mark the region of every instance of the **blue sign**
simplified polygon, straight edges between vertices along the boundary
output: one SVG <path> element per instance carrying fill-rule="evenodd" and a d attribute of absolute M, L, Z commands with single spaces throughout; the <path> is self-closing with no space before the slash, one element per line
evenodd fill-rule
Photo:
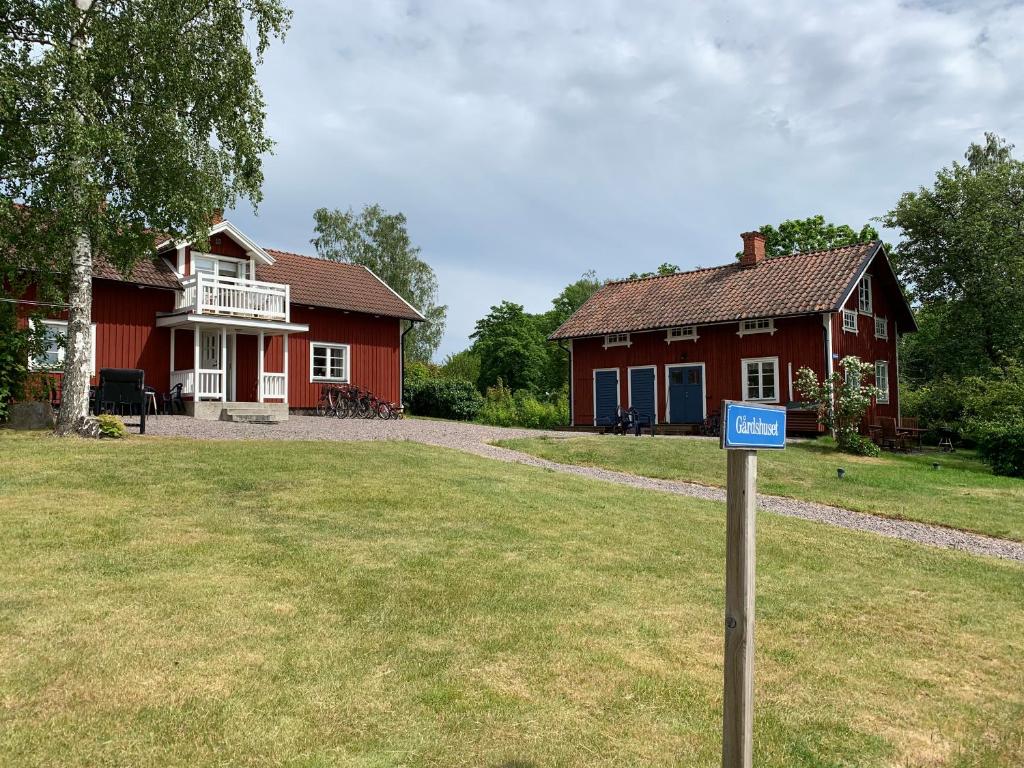
<path fill-rule="evenodd" d="M 786 411 L 785 407 L 730 401 L 723 401 L 723 418 L 721 430 L 721 447 L 727 449 L 785 449 Z"/>

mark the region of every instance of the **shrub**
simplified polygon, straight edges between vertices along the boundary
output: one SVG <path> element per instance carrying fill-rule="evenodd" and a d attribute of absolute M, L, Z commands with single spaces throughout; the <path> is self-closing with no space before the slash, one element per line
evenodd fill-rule
<path fill-rule="evenodd" d="M 17 316 L 13 305 L 0 301 L 0 422 L 7 421 L 10 401 L 25 399 L 46 399 L 45 397 L 37 398 L 32 394 L 26 395 L 25 389 L 26 381 L 30 377 L 29 359 L 42 350 L 42 324 L 36 324 L 37 331 L 33 333 L 29 327 L 19 327 Z M 50 394 L 47 388 L 46 397 Z"/>
<path fill-rule="evenodd" d="M 102 414 L 96 417 L 99 426 L 100 436 L 106 438 L 119 439 L 125 437 L 127 433 L 126 427 L 121 419 L 115 415 L 107 414 Z"/>
<path fill-rule="evenodd" d="M 404 401 L 411 414 L 458 420 L 473 420 L 477 415 L 483 403 L 483 398 L 472 383 L 461 379 L 417 376 L 407 380 L 404 392 Z"/>
<path fill-rule="evenodd" d="M 568 395 L 564 390 L 557 395 L 553 402 L 540 401 L 531 393 L 525 390 L 513 392 L 499 380 L 495 386 L 488 388 L 483 406 L 477 418 L 478 422 L 498 426 L 537 428 L 550 428 L 566 424 L 568 420 Z"/>
<path fill-rule="evenodd" d="M 1024 477 L 1024 421 L 1016 421 L 1008 423 L 984 422 L 974 425 L 972 432 L 982 459 L 991 466 L 994 474 L 1015 477 Z"/>
<path fill-rule="evenodd" d="M 837 446 L 844 452 L 856 455 L 867 456 L 879 456 L 881 452 L 880 448 L 873 441 L 867 437 L 856 433 L 847 433 L 837 440 Z"/>
<path fill-rule="evenodd" d="M 810 402 L 817 404 L 819 418 L 829 430 L 835 433 L 837 444 L 840 450 L 861 455 L 877 455 L 877 449 L 873 452 L 865 445 L 871 441 L 862 440 L 858 430 L 872 398 L 880 392 L 877 388 L 863 383 L 867 376 L 873 376 L 872 365 L 860 361 L 856 356 L 847 356 L 840 361 L 839 368 L 823 381 L 819 382 L 813 370 L 805 367 L 798 371 L 796 385 L 798 392 Z"/>

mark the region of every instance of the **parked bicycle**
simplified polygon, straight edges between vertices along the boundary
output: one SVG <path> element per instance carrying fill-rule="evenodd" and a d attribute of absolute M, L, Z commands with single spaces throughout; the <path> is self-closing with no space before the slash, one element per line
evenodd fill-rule
<path fill-rule="evenodd" d="M 355 385 L 328 384 L 323 386 L 317 408 L 318 415 L 340 418 L 364 418 L 397 419 L 402 417 L 402 409 L 395 404 L 381 399 L 369 391 Z"/>

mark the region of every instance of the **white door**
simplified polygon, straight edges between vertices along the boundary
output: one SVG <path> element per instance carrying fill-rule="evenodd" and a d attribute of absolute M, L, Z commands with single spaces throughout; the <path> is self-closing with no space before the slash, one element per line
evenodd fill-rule
<path fill-rule="evenodd" d="M 202 331 L 200 343 L 201 345 L 201 368 L 208 370 L 219 370 L 221 362 L 220 348 L 221 342 L 220 331 Z"/>

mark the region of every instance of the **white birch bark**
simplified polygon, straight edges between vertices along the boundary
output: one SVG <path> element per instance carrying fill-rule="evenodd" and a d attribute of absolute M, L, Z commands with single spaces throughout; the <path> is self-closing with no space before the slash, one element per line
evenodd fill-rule
<path fill-rule="evenodd" d="M 61 396 L 61 406 L 56 428 L 57 434 L 66 435 L 73 433 L 79 418 L 88 415 L 88 397 L 91 368 L 92 243 L 87 232 L 82 231 L 77 234 L 72 254 L 72 266 L 69 290 L 69 311 Z M 85 33 L 81 31 L 71 40 L 75 55 L 81 55 L 87 43 Z M 80 16 L 88 12 L 94 0 L 72 0 Z"/>

